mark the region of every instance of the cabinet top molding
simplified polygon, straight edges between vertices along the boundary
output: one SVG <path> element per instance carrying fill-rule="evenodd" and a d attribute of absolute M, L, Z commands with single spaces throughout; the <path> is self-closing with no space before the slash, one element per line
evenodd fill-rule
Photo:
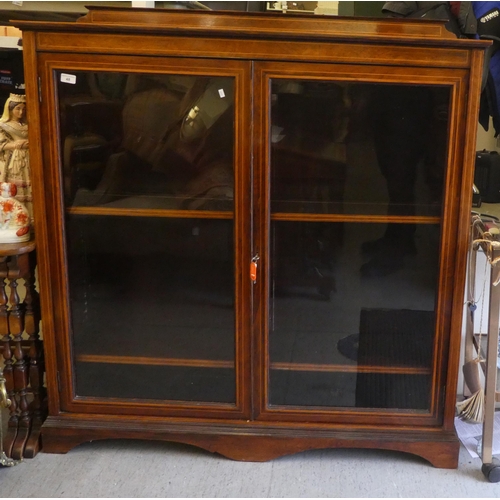
<path fill-rule="evenodd" d="M 356 18 L 269 13 L 252 13 L 158 9 L 98 7 L 89 7 L 89 12 L 75 22 L 11 21 L 15 26 L 27 31 L 90 32 L 102 33 L 111 32 L 168 35 L 214 36 L 231 38 L 266 39 L 329 40 L 333 41 L 344 40 L 364 42 L 369 41 L 406 45 L 434 45 L 454 47 L 472 46 L 477 48 L 489 45 L 492 42 L 469 39 L 459 39 L 445 28 L 445 21 L 421 19 Z"/>

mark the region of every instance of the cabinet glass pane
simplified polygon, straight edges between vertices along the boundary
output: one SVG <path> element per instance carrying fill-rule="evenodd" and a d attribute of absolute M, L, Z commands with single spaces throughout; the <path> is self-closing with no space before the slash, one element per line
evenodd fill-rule
<path fill-rule="evenodd" d="M 232 77 L 86 72 L 57 72 L 61 142 L 65 198 L 67 206 L 124 208 L 192 210 L 232 210 L 234 189 L 233 169 L 234 115 L 234 81 Z"/>
<path fill-rule="evenodd" d="M 68 266 L 74 359 L 76 363 L 76 395 L 89 396 L 229 402 L 235 401 L 234 340 L 234 284 L 233 233 L 231 220 L 184 219 L 69 215 L 67 219 Z"/>
<path fill-rule="evenodd" d="M 414 410 L 429 410 L 430 397 L 440 230 L 439 224 L 419 224 L 343 223 L 304 221 L 274 221 L 271 225 L 271 268 L 269 322 L 269 405 L 387 408 Z M 383 236 L 388 234 L 402 242 L 411 234 L 413 245 L 392 245 Z"/>
<path fill-rule="evenodd" d="M 398 215 L 440 215 L 447 153 L 447 135 L 450 94 L 448 87 L 383 84 L 376 84 L 273 79 L 271 101 L 271 208 L 274 213 L 314 213 Z"/>
<path fill-rule="evenodd" d="M 56 73 L 62 171 L 66 217 L 65 233 L 76 396 L 234 404 L 236 400 L 235 363 L 235 282 L 233 199 L 234 195 L 234 77 L 60 71 Z"/>

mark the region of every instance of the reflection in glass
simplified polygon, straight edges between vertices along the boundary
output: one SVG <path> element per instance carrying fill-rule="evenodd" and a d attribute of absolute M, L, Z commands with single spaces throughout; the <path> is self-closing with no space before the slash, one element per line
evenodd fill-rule
<path fill-rule="evenodd" d="M 76 395 L 80 396 L 227 403 L 235 403 L 235 313 L 233 204 L 234 78 L 230 77 L 78 71 L 56 73 L 62 170 L 66 211 L 66 238 Z M 196 218 L 197 211 L 220 212 L 213 218 Z M 180 219 L 175 211 L 184 211 Z"/>
<path fill-rule="evenodd" d="M 123 208 L 193 210 L 218 210 L 231 211 L 233 206 L 234 79 L 230 77 L 112 73 L 76 71 L 70 74 L 57 72 L 61 136 L 60 140 L 63 162 L 64 190 L 67 206 L 103 206 L 111 208 Z"/>
<path fill-rule="evenodd" d="M 271 225 L 271 261 L 269 341 L 270 368 L 269 373 L 269 405 L 387 408 L 429 410 L 437 280 L 440 228 L 439 224 L 421 224 L 414 228 L 414 247 L 410 253 L 403 246 L 396 253 L 381 244 L 378 248 L 369 248 L 363 243 L 377 241 L 391 229 L 392 224 L 274 221 Z M 367 262 L 373 262 L 369 273 L 365 270 Z"/>
<path fill-rule="evenodd" d="M 272 83 L 271 110 L 271 204 L 272 212 L 289 213 L 315 213 L 399 215 L 440 215 L 447 150 L 448 113 L 450 96 L 448 87 L 376 84 L 274 79 Z"/>
<path fill-rule="evenodd" d="M 234 341 L 234 299 L 233 222 L 228 220 L 114 217 L 69 215 L 67 219 L 67 251 L 71 316 L 73 336 L 73 351 L 76 364 L 76 394 L 82 396 L 118 397 L 148 399 L 168 399 L 225 402 L 235 402 Z"/>
<path fill-rule="evenodd" d="M 275 78 L 271 86 L 271 145 L 270 166 L 271 194 L 269 343 L 268 404 L 274 406 L 384 408 L 429 411 L 430 405 L 440 230 L 439 222 L 447 160 L 447 135 L 450 92 L 447 87 L 281 79 Z M 337 222 L 345 215 L 357 217 L 356 222 Z M 370 216 L 377 216 L 377 222 L 368 223 Z"/>

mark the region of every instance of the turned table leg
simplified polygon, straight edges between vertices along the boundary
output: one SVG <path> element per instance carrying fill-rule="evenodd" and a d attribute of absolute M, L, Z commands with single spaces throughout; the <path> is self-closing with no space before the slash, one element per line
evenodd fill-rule
<path fill-rule="evenodd" d="M 6 292 L 6 279 L 8 274 L 7 257 L 0 257 L 0 330 L 4 364 L 3 375 L 8 399 L 10 400 L 8 425 L 6 433 L 3 437 L 3 446 L 5 455 L 10 458 L 13 445 L 17 435 L 18 427 L 18 416 L 17 412 L 18 406 L 14 387 L 13 364 L 13 352 L 8 321 L 9 312 L 8 309 L 8 298 Z"/>
<path fill-rule="evenodd" d="M 40 319 L 38 294 L 35 288 L 35 244 L 32 240 L 25 243 L 0 245 L 0 347 L 5 367 L 3 373 L 6 395 L 10 402 L 10 416 L 6 435 L 4 437 L 4 452 L 7 457 L 19 460 L 25 457 L 33 458 L 40 449 L 40 429 L 45 413 L 45 391 L 43 385 L 43 365 L 42 342 L 39 335 L 39 327 Z M 22 304 L 17 290 L 20 277 L 25 281 L 26 296 Z M 10 283 L 10 298 L 6 292 L 6 279 Z M 22 338 L 25 331 L 28 337 L 27 342 Z"/>
<path fill-rule="evenodd" d="M 10 289 L 11 287 L 10 301 L 9 327 L 14 347 L 14 356 L 16 360 L 13 367 L 14 381 L 14 386 L 18 400 L 19 408 L 19 413 L 18 432 L 12 450 L 12 458 L 19 459 L 23 458 L 24 449 L 30 432 L 31 424 L 30 406 L 28 399 L 28 368 L 22 346 L 22 338 L 24 330 L 24 303 L 20 303 L 20 298 L 17 290 L 20 273 L 19 269 L 9 269 Z M 16 259 L 27 258 L 26 253 Z"/>
<path fill-rule="evenodd" d="M 42 343 L 39 336 L 40 310 L 38 293 L 35 287 L 35 272 L 36 260 L 35 251 L 25 255 L 25 258 L 19 260 L 19 265 L 21 274 L 24 278 L 26 291 L 25 302 L 25 330 L 29 338 L 29 383 L 33 396 L 31 411 L 32 420 L 31 425 L 31 431 L 23 453 L 25 458 L 33 458 L 38 452 L 40 448 L 40 442 L 41 428 L 45 414 L 46 393 L 43 382 L 44 365 Z"/>

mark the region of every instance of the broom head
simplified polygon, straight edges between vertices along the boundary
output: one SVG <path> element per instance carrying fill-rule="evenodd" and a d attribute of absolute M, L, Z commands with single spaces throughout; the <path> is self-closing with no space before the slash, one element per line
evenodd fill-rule
<path fill-rule="evenodd" d="M 458 416 L 463 420 L 473 423 L 482 423 L 484 419 L 484 403 L 485 405 L 484 391 L 481 385 L 479 371 L 480 359 L 475 359 L 466 363 L 463 366 L 464 379 L 472 395 L 464 401 L 457 403 L 456 407 L 458 412 Z"/>

